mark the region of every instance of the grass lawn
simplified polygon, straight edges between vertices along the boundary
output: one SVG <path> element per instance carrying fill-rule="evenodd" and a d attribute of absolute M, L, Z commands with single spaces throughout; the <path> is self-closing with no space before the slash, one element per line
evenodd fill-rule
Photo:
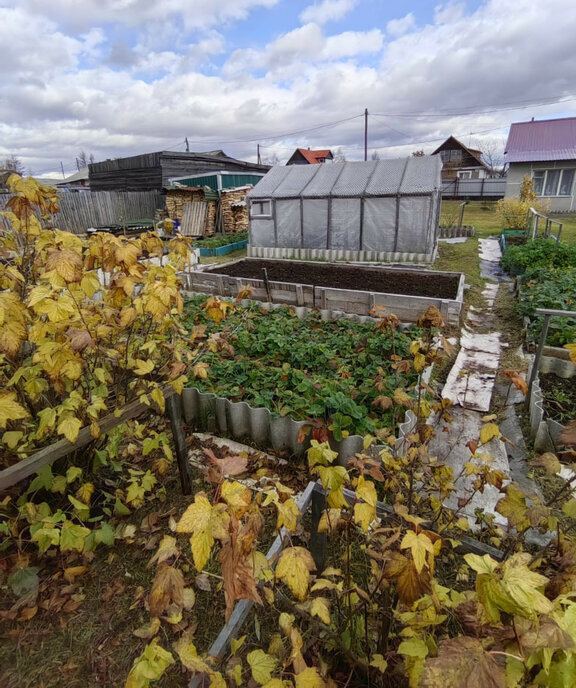
<path fill-rule="evenodd" d="M 497 201 L 471 201 L 465 207 L 463 224 L 475 226 L 476 235 L 482 237 L 500 233 L 502 226 L 496 209 Z M 549 215 L 563 224 L 561 239 L 567 242 L 576 242 L 576 213 L 551 214 Z M 441 208 L 440 225 L 457 223 L 459 215 L 461 201 L 443 201 Z"/>

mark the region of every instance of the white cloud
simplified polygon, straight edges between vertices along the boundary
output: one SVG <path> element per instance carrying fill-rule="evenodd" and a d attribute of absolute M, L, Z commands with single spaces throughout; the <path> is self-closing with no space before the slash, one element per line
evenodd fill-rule
<path fill-rule="evenodd" d="M 222 148 L 231 155 L 255 159 L 255 139 L 270 146 L 284 161 L 297 145 L 343 148 L 349 160 L 362 158 L 363 118 L 278 140 L 274 136 L 362 114 L 363 110 L 388 116 L 369 118 L 369 145 L 387 155 L 408 153 L 421 147 L 429 152 L 451 133 L 467 141 L 470 132 L 486 132 L 485 137 L 504 136 L 510 121 L 576 113 L 575 103 L 466 116 L 460 113 L 557 96 L 576 97 L 576 63 L 573 59 L 573 28 L 576 23 L 576 6 L 572 0 L 547 0 L 547 4 L 524 0 L 486 0 L 474 11 L 443 5 L 430 25 L 410 24 L 410 4 L 405 17 L 388 22 L 385 44 L 380 29 L 331 33 L 318 22 L 311 22 L 272 38 L 263 22 L 259 27 L 260 45 L 214 21 L 226 14 L 274 5 L 273 0 L 229 0 L 193 3 L 212 28 L 190 34 L 180 31 L 173 45 L 166 45 L 178 23 L 160 22 L 161 13 L 192 6 L 192 0 L 83 2 L 87 15 L 98 14 L 98 21 L 84 21 L 80 31 L 72 31 L 61 14 L 72 7 L 79 22 L 79 2 L 52 0 L 49 7 L 39 0 L 12 0 L 13 7 L 0 8 L 0 44 L 12 47 L 3 54 L 3 78 L 0 82 L 0 157 L 13 152 L 39 173 L 57 169 L 60 160 L 70 165 L 81 148 L 101 159 L 170 148 L 182 150 L 185 135 L 194 150 Z M 123 20 L 111 28 L 101 23 L 114 9 Z M 231 41 L 239 48 L 226 59 L 224 52 Z M 129 28 L 140 20 L 138 32 Z M 436 116 L 441 110 L 456 114 Z M 154 41 L 154 28 L 162 39 Z"/>
<path fill-rule="evenodd" d="M 388 22 L 386 26 L 386 30 L 387 34 L 393 37 L 400 37 L 416 27 L 416 20 L 413 13 L 411 12 L 398 19 L 394 19 Z"/>
<path fill-rule="evenodd" d="M 300 15 L 300 20 L 304 23 L 312 23 L 323 24 L 332 21 L 336 21 L 341 19 L 346 15 L 356 6 L 357 0 L 322 0 L 322 2 L 313 4 L 305 8 Z"/>

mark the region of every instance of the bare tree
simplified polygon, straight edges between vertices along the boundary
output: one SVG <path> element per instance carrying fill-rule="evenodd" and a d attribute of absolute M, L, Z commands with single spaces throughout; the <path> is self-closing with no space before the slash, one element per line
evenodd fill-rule
<path fill-rule="evenodd" d="M 94 155 L 91 153 L 88 154 L 82 149 L 76 158 L 76 164 L 78 171 L 85 168 L 90 164 L 93 164 L 95 161 Z"/>
<path fill-rule="evenodd" d="M 262 158 L 261 164 L 266 165 L 275 166 L 280 164 L 280 159 L 276 153 L 272 152 L 269 156 Z"/>
<path fill-rule="evenodd" d="M 379 151 L 373 151 L 371 155 L 371 160 L 380 160 L 380 154 L 377 152 Z"/>
<path fill-rule="evenodd" d="M 503 138 L 498 139 L 488 139 L 484 142 L 474 141 L 471 147 L 482 152 L 482 160 L 488 168 L 488 173 L 490 177 L 500 177 L 504 176 L 505 170 L 505 163 L 504 152 L 505 142 Z"/>
<path fill-rule="evenodd" d="M 14 172 L 20 175 L 23 175 L 25 171 L 25 167 L 21 160 L 20 160 L 16 155 L 12 154 L 0 162 L 0 168 Z"/>
<path fill-rule="evenodd" d="M 413 151 L 411 155 L 414 157 L 421 157 L 425 156 L 425 154 L 423 150 L 421 149 L 419 150 Z"/>
<path fill-rule="evenodd" d="M 333 153 L 333 162 L 344 162 L 346 161 L 346 157 L 341 147 L 338 147 Z"/>

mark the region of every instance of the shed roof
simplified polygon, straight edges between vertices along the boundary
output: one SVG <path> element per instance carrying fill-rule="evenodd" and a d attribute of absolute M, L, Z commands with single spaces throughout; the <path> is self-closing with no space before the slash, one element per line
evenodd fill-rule
<path fill-rule="evenodd" d="M 298 148 L 297 151 L 306 159 L 309 164 L 318 164 L 322 161 L 326 159 L 333 159 L 333 155 L 329 149 L 315 150 L 306 149 L 302 148 Z"/>
<path fill-rule="evenodd" d="M 576 117 L 512 123 L 505 150 L 506 161 L 510 163 L 515 162 L 530 162 L 567 160 L 576 159 Z"/>
<path fill-rule="evenodd" d="M 415 195 L 430 194 L 441 185 L 440 175 L 442 164 L 439 156 L 423 156 L 397 159 L 362 162 L 346 162 L 327 165 L 302 166 L 297 165 L 273 167 L 247 195 L 251 198 L 294 198 L 298 197 L 315 198 L 330 196 L 343 197 L 368 196 Z"/>

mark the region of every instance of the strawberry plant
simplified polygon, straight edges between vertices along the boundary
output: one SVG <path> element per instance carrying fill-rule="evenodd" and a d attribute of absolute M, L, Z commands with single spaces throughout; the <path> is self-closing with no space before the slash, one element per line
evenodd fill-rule
<path fill-rule="evenodd" d="M 387 320 L 377 323 L 359 323 L 347 320 L 323 322 L 317 314 L 311 314 L 301 321 L 290 308 L 278 308 L 267 314 L 257 305 L 235 308 L 224 323 L 217 323 L 208 317 L 200 298 L 185 303 L 185 321 L 196 332 L 209 339 L 209 351 L 201 358 L 209 371 L 205 378 L 196 376 L 190 383 L 204 391 L 209 391 L 236 401 L 246 401 L 253 406 L 263 406 L 280 415 L 288 415 L 297 420 L 321 420 L 333 433 L 337 441 L 350 434 L 372 433 L 401 418 L 415 397 L 420 369 L 407 362 L 413 342 L 418 340 L 423 330 L 417 327 L 401 333 Z M 412 388 L 411 395 L 400 409 L 393 396 L 405 388 Z"/>

